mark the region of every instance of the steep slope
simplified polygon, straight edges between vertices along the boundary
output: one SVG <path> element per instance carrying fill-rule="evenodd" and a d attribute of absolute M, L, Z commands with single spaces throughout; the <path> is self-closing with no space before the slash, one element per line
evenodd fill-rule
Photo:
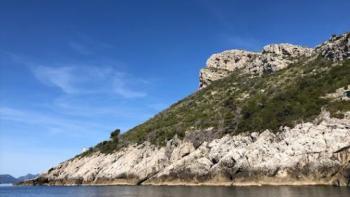
<path fill-rule="evenodd" d="M 60 164 L 29 184 L 219 184 L 223 185 L 238 184 L 327 184 L 350 185 L 350 56 L 350 33 L 332 37 L 332 38 L 314 49 L 304 48 L 287 44 L 266 46 L 261 54 L 234 50 L 212 56 L 208 61 L 208 67 L 200 72 L 218 72 L 220 77 L 207 80 L 201 79 L 201 90 L 176 103 L 146 122 L 130 130 L 115 140 L 105 141 L 76 157 Z M 230 57 L 234 63 L 226 60 Z"/>

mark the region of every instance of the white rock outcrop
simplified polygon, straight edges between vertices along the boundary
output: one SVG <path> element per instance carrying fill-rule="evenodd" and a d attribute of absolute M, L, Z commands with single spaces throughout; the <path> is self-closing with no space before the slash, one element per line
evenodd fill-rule
<path fill-rule="evenodd" d="M 293 128 L 285 128 L 279 133 L 273 133 L 267 130 L 262 133 L 243 134 L 234 136 L 227 135 L 219 139 L 203 143 L 196 149 L 190 142 L 176 139 L 169 141 L 166 147 L 157 147 L 146 142 L 140 145 L 131 145 L 113 154 L 106 155 L 98 153 L 85 157 L 77 157 L 62 163 L 40 176 L 36 183 L 63 184 L 193 184 L 224 185 L 265 184 L 331 184 L 344 185 L 349 184 L 350 178 L 350 117 L 339 119 L 330 118 L 328 113 L 323 113 L 315 123 L 310 122 L 297 125 Z"/>
<path fill-rule="evenodd" d="M 264 47 L 262 52 L 258 53 L 241 50 L 228 50 L 220 53 L 214 54 L 208 59 L 206 64 L 207 66 L 200 71 L 200 88 L 206 87 L 208 85 L 213 81 L 220 79 L 229 75 L 233 71 L 240 70 L 244 73 L 248 73 L 257 75 L 261 75 L 265 73 L 269 73 L 285 68 L 292 63 L 295 63 L 299 57 L 305 56 L 307 57 L 312 55 L 313 49 L 309 48 L 305 48 L 300 46 L 288 44 L 272 44 Z"/>
<path fill-rule="evenodd" d="M 350 32 L 349 32 L 336 36 L 338 35 L 333 35 L 330 39 L 318 46 L 317 46 L 315 50 L 323 56 L 334 61 L 344 61 L 342 60 L 350 59 Z"/>
<path fill-rule="evenodd" d="M 243 73 L 247 73 L 260 76 L 265 73 L 271 73 L 287 67 L 291 64 L 299 61 L 299 58 L 312 56 L 313 54 L 320 55 L 336 62 L 350 59 L 350 32 L 338 36 L 334 35 L 328 40 L 313 49 L 290 44 L 273 44 L 265 46 L 261 52 L 252 52 L 241 50 L 229 50 L 214 54 L 207 60 L 205 68 L 201 69 L 200 74 L 200 88 L 203 88 L 207 86 L 212 82 L 225 77 L 229 75 L 232 71 L 239 70 Z"/>
<path fill-rule="evenodd" d="M 333 100 L 333 101 L 335 100 L 350 101 L 350 85 L 347 86 L 342 88 L 337 89 L 334 93 L 330 93 L 325 96 L 324 98 Z"/>

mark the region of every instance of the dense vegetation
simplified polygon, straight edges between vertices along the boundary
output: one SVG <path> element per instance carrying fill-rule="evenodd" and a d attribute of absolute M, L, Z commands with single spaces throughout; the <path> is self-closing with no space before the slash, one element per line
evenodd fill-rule
<path fill-rule="evenodd" d="M 181 138 L 195 132 L 200 132 L 208 128 L 218 137 L 228 133 L 233 134 L 244 132 L 262 131 L 269 129 L 277 132 L 281 126 L 291 126 L 304 121 L 312 121 L 324 109 L 330 111 L 333 116 L 340 118 L 344 116 L 342 112 L 350 110 L 350 102 L 323 98 L 326 94 L 334 92 L 339 88 L 346 88 L 350 83 L 350 61 L 345 62 L 334 65 L 334 63 L 322 58 L 317 58 L 313 60 L 306 59 L 283 70 L 260 77 L 256 77 L 246 74 L 242 74 L 238 71 L 225 78 L 214 82 L 207 87 L 170 106 L 167 110 L 163 111 L 144 123 L 130 130 L 119 137 L 118 133 L 118 140 L 113 140 L 102 142 L 85 154 L 98 150 L 105 153 L 111 152 L 129 143 L 140 143 L 147 141 L 157 145 L 163 145 L 176 135 Z"/>

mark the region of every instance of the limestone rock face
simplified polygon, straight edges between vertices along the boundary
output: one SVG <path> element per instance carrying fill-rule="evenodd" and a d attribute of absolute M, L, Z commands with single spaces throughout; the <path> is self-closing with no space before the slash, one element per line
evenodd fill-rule
<path fill-rule="evenodd" d="M 334 35 L 327 41 L 316 47 L 316 51 L 322 55 L 323 56 L 334 61 L 342 61 L 348 59 L 350 59 L 350 32 L 349 32 L 338 36 Z"/>
<path fill-rule="evenodd" d="M 281 132 L 276 134 L 267 130 L 261 133 L 242 134 L 234 136 L 227 135 L 221 138 L 202 143 L 199 147 L 195 148 L 191 143 L 185 140 L 173 139 L 164 147 L 157 147 L 146 142 L 140 145 L 131 145 L 115 153 L 106 155 L 98 152 L 86 157 L 77 157 L 62 163 L 42 175 L 32 183 L 36 184 L 50 184 L 54 185 L 81 184 L 191 184 L 224 185 L 267 184 L 323 184 L 348 185 L 350 180 L 350 117 L 339 119 L 330 118 L 329 113 L 323 113 L 315 123 L 310 122 L 297 125 L 293 128 L 284 127 Z"/>
<path fill-rule="evenodd" d="M 235 70 L 240 70 L 244 73 L 247 73 L 260 76 L 265 73 L 271 73 L 287 67 L 291 64 L 297 62 L 302 57 L 308 57 L 314 55 L 320 55 L 334 61 L 342 61 L 350 58 L 350 32 L 338 36 L 334 35 L 328 40 L 313 49 L 290 44 L 273 44 L 265 46 L 262 51 L 258 53 L 241 50 L 229 50 L 214 54 L 207 60 L 205 68 L 201 69 L 200 74 L 200 88 L 203 88 L 207 86 L 212 82 L 225 77 Z"/>
<path fill-rule="evenodd" d="M 248 73 L 256 75 L 261 75 L 265 73 L 270 73 L 287 67 L 288 65 L 297 61 L 299 57 L 306 56 L 311 56 L 313 52 L 313 49 L 303 47 L 289 44 L 272 44 L 264 47 L 262 52 L 258 53 L 241 50 L 230 50 L 215 54 L 214 54 L 208 59 L 206 64 L 207 66 L 200 71 L 200 88 L 206 87 L 208 85 L 213 81 L 220 79 L 229 75 L 232 71 L 236 70 L 240 70 L 244 73 Z"/>

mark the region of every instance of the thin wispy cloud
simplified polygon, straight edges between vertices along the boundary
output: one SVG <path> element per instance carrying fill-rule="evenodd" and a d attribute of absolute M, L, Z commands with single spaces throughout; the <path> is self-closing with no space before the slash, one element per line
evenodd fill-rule
<path fill-rule="evenodd" d="M 54 134 L 63 133 L 69 135 L 76 135 L 78 136 L 89 131 L 97 131 L 105 126 L 93 123 L 89 123 L 73 120 L 66 118 L 62 118 L 52 114 L 45 113 L 41 113 L 36 111 L 16 109 L 17 108 L 6 107 L 0 106 L 0 121 L 11 121 L 23 124 L 36 125 L 40 125 L 40 127 L 44 127 L 49 133 Z"/>
<path fill-rule="evenodd" d="M 139 123 L 148 119 L 154 112 L 149 109 L 142 108 L 141 103 L 150 101 L 146 90 L 151 90 L 152 84 L 150 80 L 136 77 L 129 73 L 120 71 L 118 67 L 123 67 L 123 63 L 116 61 L 105 63 L 93 63 L 96 65 L 88 65 L 82 62 L 81 64 L 75 63 L 38 63 L 31 58 L 13 53 L 3 53 L 4 57 L 2 60 L 12 63 L 25 66 L 29 75 L 38 81 L 36 85 L 49 87 L 46 91 L 52 98 L 42 101 L 31 103 L 40 109 L 17 107 L 15 103 L 2 103 L 3 107 L 0 112 L 0 119 L 3 121 L 19 122 L 23 124 L 38 125 L 45 125 L 45 129 L 40 130 L 51 133 L 72 132 L 75 130 L 87 130 L 102 131 L 98 128 L 91 128 L 89 122 L 93 122 L 100 119 L 107 122 L 113 122 L 112 127 L 116 126 L 123 131 L 125 131 Z M 60 90 L 62 93 L 57 95 L 55 90 Z M 101 64 L 114 66 L 96 66 Z M 73 120 L 79 120 L 78 122 L 72 123 Z M 78 128 L 76 125 L 82 125 Z M 83 127 L 87 129 L 80 129 Z"/>
<path fill-rule="evenodd" d="M 122 76 L 124 75 L 119 75 L 118 77 L 114 77 L 113 80 L 113 91 L 118 94 L 126 98 L 132 98 L 141 97 L 145 97 L 147 94 L 145 92 L 139 91 L 134 90 L 129 88 L 128 87 L 126 79 L 127 78 Z"/>
<path fill-rule="evenodd" d="M 71 93 L 76 93 L 77 91 L 72 85 L 72 80 L 74 79 L 71 73 L 72 73 L 73 68 L 71 67 L 65 67 L 53 68 L 42 66 L 37 66 L 39 67 L 35 67 L 33 71 L 37 79 L 39 80 L 46 85 L 51 86 L 56 86 L 66 93 L 70 94 Z"/>
<path fill-rule="evenodd" d="M 83 66 L 58 66 L 54 67 L 44 66 L 37 66 L 32 69 L 34 74 L 39 81 L 48 86 L 54 86 L 61 89 L 64 93 L 69 94 L 115 94 L 125 98 L 132 98 L 145 97 L 147 93 L 136 88 L 143 85 L 143 80 L 136 79 L 126 73 L 120 72 L 111 67 Z"/>
<path fill-rule="evenodd" d="M 67 94 L 73 94 L 77 95 L 86 94 L 114 94 L 123 98 L 139 98 L 147 96 L 147 92 L 145 91 L 149 85 L 150 81 L 145 79 L 135 77 L 131 74 L 117 70 L 115 67 L 109 66 L 86 65 L 83 63 L 76 64 L 64 63 L 57 63 L 39 64 L 24 56 L 13 53 L 6 52 L 4 55 L 9 58 L 10 61 L 18 64 L 22 64 L 31 70 L 35 77 L 37 79 L 43 84 L 50 87 L 57 87 Z M 117 62 L 118 65 L 123 63 Z"/>

